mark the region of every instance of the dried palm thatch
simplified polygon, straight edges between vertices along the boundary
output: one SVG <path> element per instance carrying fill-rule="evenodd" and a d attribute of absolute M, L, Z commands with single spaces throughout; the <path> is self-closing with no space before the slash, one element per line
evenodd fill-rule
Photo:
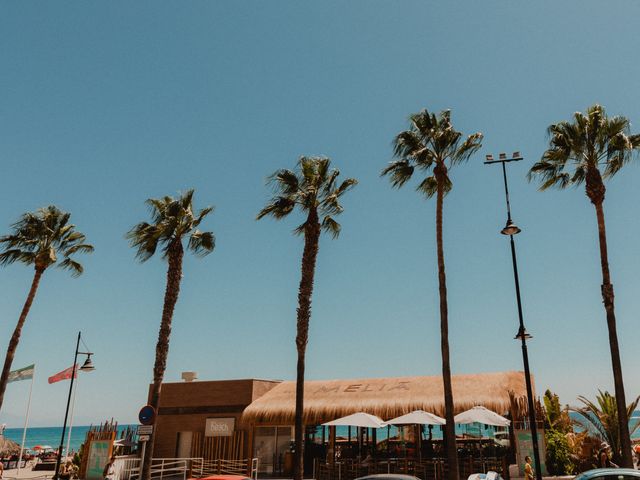
<path fill-rule="evenodd" d="M 19 454 L 21 449 L 20 445 L 14 441 L 8 439 L 3 436 L 0 436 L 0 457 L 11 456 L 9 455 Z"/>
<path fill-rule="evenodd" d="M 364 412 L 388 419 L 409 413 L 415 410 L 422 410 L 440 415 L 444 414 L 444 398 L 442 376 L 424 376 L 349 380 L 305 381 L 304 420 L 305 424 L 319 424 L 357 412 Z M 513 402 L 527 397 L 523 372 L 500 372 L 468 375 L 456 375 L 452 377 L 455 411 L 460 412 L 477 405 L 481 405 L 500 414 L 508 413 Z M 295 416 L 295 381 L 283 382 L 250 404 L 243 413 L 242 422 L 252 424 L 292 424 Z"/>

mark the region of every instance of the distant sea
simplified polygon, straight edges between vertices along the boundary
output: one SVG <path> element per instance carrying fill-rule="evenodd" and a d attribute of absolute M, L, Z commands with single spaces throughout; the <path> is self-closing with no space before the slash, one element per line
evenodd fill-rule
<path fill-rule="evenodd" d="M 27 448 L 32 448 L 37 445 L 47 445 L 57 449 L 60 443 L 62 427 L 29 427 L 27 431 L 25 444 Z M 71 436 L 70 449 L 77 452 L 80 446 L 84 442 L 87 432 L 91 426 L 73 426 Z M 4 436 L 20 444 L 22 442 L 23 428 L 7 428 L 4 432 Z M 65 450 L 70 429 L 66 429 L 64 443 Z M 124 429 L 129 425 L 118 425 L 119 432 Z"/>
<path fill-rule="evenodd" d="M 640 411 L 635 410 L 632 415 L 629 423 L 630 431 L 634 427 L 640 423 Z M 640 440 L 640 426 L 631 435 L 632 440 Z M 574 412 L 570 412 L 570 416 L 574 419 L 580 418 L 580 415 Z M 579 432 L 583 430 L 579 427 L 574 427 L 575 432 Z"/>
<path fill-rule="evenodd" d="M 27 429 L 27 435 L 25 444 L 29 448 L 39 445 L 48 445 L 56 449 L 60 443 L 61 427 L 33 427 Z M 74 426 L 72 430 L 70 448 L 77 452 L 80 446 L 84 442 L 86 434 L 90 427 L 88 426 Z M 7 428 L 4 433 L 5 437 L 10 439 L 19 443 L 22 441 L 23 429 L 19 428 Z M 471 425 L 467 426 L 456 425 L 456 433 L 461 434 L 466 432 L 475 434 L 480 433 L 480 429 L 476 426 Z M 640 411 L 636 411 L 633 415 L 630 424 L 631 427 L 640 421 Z M 337 435 L 346 437 L 349 430 L 345 427 L 338 427 Z M 433 428 L 433 437 L 437 439 L 443 437 L 439 427 Z M 495 430 L 491 427 L 487 428 L 483 428 L 483 434 L 491 436 Z M 378 435 L 378 441 L 382 440 L 386 438 L 386 429 L 383 429 Z M 633 439 L 640 439 L 640 427 L 632 436 Z M 66 447 L 68 432 L 68 428 L 65 434 L 64 446 Z M 126 428 L 129 425 L 119 425 L 119 430 Z M 394 429 L 390 432 L 392 436 L 398 432 Z M 576 415 L 572 413 L 572 418 Z"/>

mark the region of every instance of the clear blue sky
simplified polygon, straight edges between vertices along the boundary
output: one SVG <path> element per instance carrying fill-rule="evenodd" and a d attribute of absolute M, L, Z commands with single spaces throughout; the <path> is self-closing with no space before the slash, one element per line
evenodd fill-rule
<path fill-rule="evenodd" d="M 538 391 L 551 387 L 565 403 L 612 386 L 604 312 L 601 303 L 595 215 L 582 190 L 541 193 L 524 179 L 526 171 L 546 147 L 545 127 L 599 101 L 613 114 L 625 114 L 640 131 L 639 3 L 630 1 L 450 2 L 313 1 L 3 2 L 0 11 L 0 184 L 0 230 L 6 231 L 21 213 L 52 203 L 72 212 L 72 219 L 97 250 L 83 259 L 87 273 L 77 280 L 58 270 L 45 273 L 13 366 L 37 363 L 33 424 L 61 424 L 67 384 L 46 385 L 46 377 L 70 365 L 77 331 L 81 329 L 95 356 L 96 371 L 81 378 L 77 410 L 78 424 L 111 419 L 134 421 L 150 380 L 165 281 L 165 265 L 158 258 L 138 265 L 123 236 L 133 224 L 148 217 L 143 200 L 195 187 L 197 204 L 217 206 L 207 225 L 218 235 L 216 252 L 203 260 L 186 258 L 181 296 L 176 309 L 166 380 L 175 382 L 184 370 L 198 370 L 201 380 L 251 377 L 293 379 L 295 374 L 294 323 L 302 241 L 290 234 L 296 222 L 253 221 L 268 196 L 263 179 L 277 168 L 293 166 L 299 154 L 329 155 L 345 175 L 358 178 L 361 184 L 344 198 L 343 234 L 337 241 L 321 240 L 307 363 L 308 379 L 439 374 L 440 365 L 433 202 L 424 200 L 410 188 L 395 192 L 378 173 L 391 158 L 391 139 L 406 126 L 407 115 L 422 108 L 452 109 L 455 126 L 466 133 L 484 132 L 484 148 L 466 165 L 452 172 L 454 187 L 444 206 L 453 370 L 459 373 L 521 369 L 520 348 L 513 339 L 517 324 L 508 241 L 497 233 L 505 220 L 500 168 L 482 165 L 484 154 L 520 150 L 527 160 L 509 168 L 514 215 L 524 232 L 517 238 L 527 327 L 535 337 L 529 348 Z M 640 170 L 634 163 L 609 184 L 605 206 L 628 399 L 640 394 L 638 347 Z M 0 270 L 0 351 L 2 355 L 31 281 L 32 270 L 17 264 Z M 28 381 L 9 385 L 0 421 L 21 426 Z"/>

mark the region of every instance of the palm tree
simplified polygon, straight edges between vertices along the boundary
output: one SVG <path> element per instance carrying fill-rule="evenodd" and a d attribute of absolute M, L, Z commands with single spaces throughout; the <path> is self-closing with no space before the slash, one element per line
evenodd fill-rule
<path fill-rule="evenodd" d="M 31 286 L 14 331 L 10 339 L 0 380 L 0 409 L 2 405 L 10 371 L 24 325 L 35 297 L 42 275 L 50 267 L 54 265 L 60 268 L 69 270 L 72 276 L 77 277 L 83 273 L 83 266 L 72 257 L 77 253 L 88 253 L 93 252 L 94 248 L 85 242 L 85 235 L 76 230 L 74 225 L 69 223 L 70 213 L 63 212 L 53 205 L 33 212 L 23 214 L 19 220 L 12 225 L 13 232 L 0 238 L 3 250 L 0 254 L 0 265 L 7 265 L 20 262 L 33 267 L 35 271 Z M 59 256 L 64 258 L 58 263 Z"/>
<path fill-rule="evenodd" d="M 462 133 L 452 128 L 450 111 L 442 111 L 437 115 L 426 110 L 411 115 L 409 129 L 398 134 L 394 141 L 394 155 L 397 159 L 389 164 L 382 172 L 382 176 L 389 175 L 393 187 L 400 188 L 412 178 L 415 170 L 419 170 L 428 175 L 417 185 L 417 190 L 428 198 L 436 196 L 436 232 L 441 330 L 441 348 L 446 422 L 445 429 L 445 438 L 450 480 L 455 480 L 459 478 L 454 418 L 454 409 L 452 389 L 448 332 L 448 312 L 442 226 L 443 222 L 443 197 L 452 189 L 452 183 L 448 175 L 448 169 L 452 166 L 465 161 L 481 147 L 482 133 L 473 134 L 464 139 Z"/>
<path fill-rule="evenodd" d="M 580 395 L 578 399 L 584 406 L 581 408 L 575 408 L 571 410 L 581 415 L 575 420 L 581 425 L 592 435 L 596 436 L 600 441 L 608 443 L 611 448 L 614 463 L 619 464 L 622 460 L 622 444 L 618 424 L 619 420 L 617 403 L 616 398 L 606 391 L 605 392 L 599 391 L 595 403 Z M 627 425 L 640 400 L 639 396 L 635 400 L 624 409 L 623 414 L 625 416 Z M 640 426 L 640 420 L 631 427 L 630 434 L 633 434 Z"/>
<path fill-rule="evenodd" d="M 204 257 L 215 248 L 215 238 L 212 232 L 204 232 L 197 229 L 206 215 L 212 211 L 213 207 L 207 207 L 197 212 L 193 208 L 193 190 L 189 190 L 176 199 L 168 196 L 158 199 L 150 198 L 146 202 L 150 209 L 151 222 L 141 222 L 131 229 L 126 236 L 135 250 L 138 261 L 145 262 L 155 254 L 158 247 L 162 247 L 162 257 L 168 264 L 163 308 L 156 350 L 150 399 L 150 405 L 157 411 L 160 399 L 162 383 L 166 367 L 173 314 L 179 296 L 184 250 L 183 240 L 187 240 L 186 248 L 197 256 Z M 147 443 L 146 454 L 143 460 L 142 480 L 150 480 L 151 465 L 155 436 L 155 431 Z"/>
<path fill-rule="evenodd" d="M 293 231 L 297 234 L 304 235 L 304 246 L 298 295 L 296 345 L 297 351 L 296 401 L 295 414 L 295 449 L 294 480 L 302 480 L 304 471 L 303 456 L 304 443 L 303 418 L 305 357 L 309 326 L 316 260 L 319 247 L 320 234 L 322 230 L 337 238 L 342 227 L 333 217 L 343 212 L 343 208 L 339 202 L 342 195 L 357 184 L 356 179 L 348 178 L 338 185 L 337 180 L 340 172 L 336 169 L 330 170 L 330 159 L 322 157 L 303 157 L 299 160 L 295 171 L 284 169 L 279 170 L 269 177 L 269 183 L 274 187 L 275 195 L 257 216 L 258 220 L 266 216 L 271 216 L 278 220 L 284 218 L 297 209 L 306 215 L 306 220 Z"/>
<path fill-rule="evenodd" d="M 630 121 L 622 116 L 608 117 L 603 107 L 597 104 L 587 109 L 586 114 L 575 112 L 573 122 L 562 121 L 547 128 L 550 138 L 549 149 L 545 151 L 540 161 L 534 164 L 528 174 L 529 181 L 535 177 L 540 179 L 540 191 L 553 187 L 564 189 L 570 186 L 585 183 L 586 195 L 595 207 L 599 237 L 600 257 L 602 276 L 601 292 L 606 314 L 613 373 L 622 451 L 622 466 L 631 468 L 633 464 L 628 424 L 624 417 L 626 405 L 622 370 L 619 349 L 614 308 L 614 291 L 610 276 L 607 248 L 607 243 L 603 205 L 606 190 L 603 179 L 607 179 L 613 176 L 631 159 L 633 151 L 640 147 L 640 135 L 630 135 Z"/>

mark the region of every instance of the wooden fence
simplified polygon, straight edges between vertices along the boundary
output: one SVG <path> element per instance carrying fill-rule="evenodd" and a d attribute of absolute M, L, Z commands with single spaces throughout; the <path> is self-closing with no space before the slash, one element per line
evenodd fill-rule
<path fill-rule="evenodd" d="M 245 458 L 244 451 L 246 438 L 246 433 L 242 431 L 235 431 L 231 436 L 206 437 L 200 432 L 194 432 L 192 442 L 191 457 L 198 457 L 202 458 L 206 461 L 219 460 L 241 460 Z"/>

